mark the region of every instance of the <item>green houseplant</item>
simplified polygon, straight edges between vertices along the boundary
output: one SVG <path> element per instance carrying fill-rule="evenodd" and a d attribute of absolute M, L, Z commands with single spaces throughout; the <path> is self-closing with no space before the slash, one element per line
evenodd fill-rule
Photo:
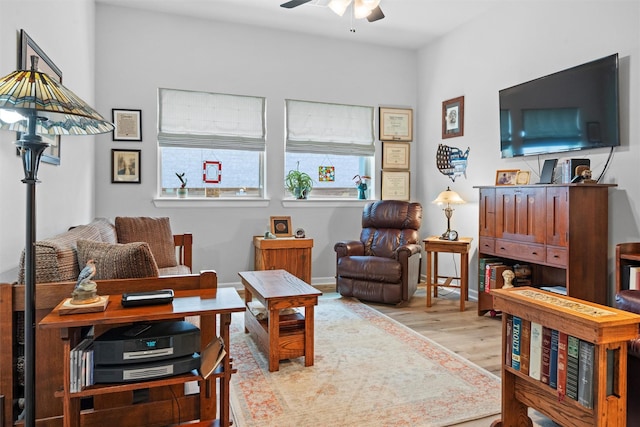
<path fill-rule="evenodd" d="M 184 172 L 180 174 L 176 172 L 176 176 L 177 176 L 181 183 L 180 188 L 177 188 L 176 191 L 177 196 L 182 198 L 186 197 L 188 193 L 188 189 L 186 187 L 187 183 L 187 179 L 183 177 L 186 176 Z"/>
<path fill-rule="evenodd" d="M 285 184 L 289 192 L 297 199 L 306 199 L 313 187 L 313 181 L 311 177 L 306 173 L 299 170 L 299 161 L 297 164 L 296 170 L 290 170 L 287 174 L 285 178 Z"/>

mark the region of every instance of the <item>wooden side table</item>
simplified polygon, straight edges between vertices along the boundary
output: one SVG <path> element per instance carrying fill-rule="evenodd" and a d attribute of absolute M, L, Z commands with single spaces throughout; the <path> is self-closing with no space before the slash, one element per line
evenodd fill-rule
<path fill-rule="evenodd" d="M 455 241 L 442 240 L 437 236 L 432 236 L 423 240 L 426 253 L 427 266 L 426 279 L 427 307 L 431 307 L 431 293 L 433 288 L 433 296 L 437 298 L 437 286 L 460 288 L 460 311 L 464 311 L 465 307 L 465 301 L 468 300 L 468 273 L 470 244 L 473 238 L 467 237 L 462 237 Z M 460 277 L 438 275 L 438 253 L 442 252 L 447 253 L 455 253 L 460 254 L 461 260 Z M 439 278 L 444 278 L 445 282 L 441 284 L 437 282 Z M 458 284 L 452 284 L 452 280 L 457 280 Z"/>
<path fill-rule="evenodd" d="M 313 239 L 309 238 L 288 238 L 266 239 L 260 236 L 253 236 L 254 254 L 254 269 L 258 271 L 265 270 L 283 269 L 309 284 L 311 283 L 312 271 L 312 255 Z"/>

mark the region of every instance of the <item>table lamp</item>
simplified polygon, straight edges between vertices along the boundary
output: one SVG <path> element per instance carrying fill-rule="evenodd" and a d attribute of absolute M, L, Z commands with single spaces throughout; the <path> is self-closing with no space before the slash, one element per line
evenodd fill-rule
<path fill-rule="evenodd" d="M 25 426 L 30 427 L 35 425 L 35 303 L 36 262 L 35 237 L 36 199 L 35 186 L 38 181 L 37 174 L 42 154 L 51 145 L 42 139 L 41 134 L 52 135 L 93 135 L 112 131 L 115 127 L 72 92 L 46 74 L 38 71 L 38 56 L 31 56 L 31 70 L 18 70 L 0 79 L 0 129 L 20 132 L 20 138 L 15 143 L 19 150 L 22 161 L 25 176 L 22 182 L 27 184 L 26 210 L 25 281 L 25 316 L 24 320 L 25 338 Z"/>
<path fill-rule="evenodd" d="M 445 240 L 452 240 L 454 241 L 458 240 L 458 233 L 450 228 L 450 221 L 454 210 L 451 206 L 451 204 L 462 204 L 466 203 L 456 192 L 451 190 L 448 186 L 447 189 L 439 194 L 436 199 L 431 202 L 440 205 L 446 204 L 446 206 L 443 210 L 447 219 L 447 229 L 440 237 L 440 239 Z"/>

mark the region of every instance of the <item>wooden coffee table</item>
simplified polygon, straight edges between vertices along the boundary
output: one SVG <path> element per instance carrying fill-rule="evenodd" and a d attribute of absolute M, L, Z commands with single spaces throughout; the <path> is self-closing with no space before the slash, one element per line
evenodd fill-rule
<path fill-rule="evenodd" d="M 239 275 L 245 288 L 245 304 L 249 304 L 255 296 L 266 308 L 268 315 L 267 319 L 259 320 L 247 309 L 245 313 L 245 333 L 254 332 L 258 346 L 268 355 L 270 372 L 279 371 L 279 360 L 305 356 L 305 366 L 312 366 L 314 362 L 314 307 L 318 302 L 318 296 L 323 293 L 284 270 L 241 271 Z M 304 316 L 300 313 L 285 315 L 280 315 L 280 309 L 304 307 Z"/>

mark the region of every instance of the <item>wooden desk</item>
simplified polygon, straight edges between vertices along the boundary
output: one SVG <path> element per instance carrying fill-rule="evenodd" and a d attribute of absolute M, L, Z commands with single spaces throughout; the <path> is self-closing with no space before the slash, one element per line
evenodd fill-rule
<path fill-rule="evenodd" d="M 254 256 L 254 270 L 268 270 L 283 269 L 307 283 L 310 284 L 312 276 L 312 255 L 313 239 L 309 238 L 288 238 L 266 239 L 260 236 L 253 236 Z"/>
<path fill-rule="evenodd" d="M 279 371 L 279 360 L 305 356 L 305 366 L 312 366 L 314 362 L 314 307 L 318 302 L 318 296 L 323 293 L 284 270 L 268 270 L 266 271 L 248 271 L 239 273 L 245 288 L 245 301 L 248 305 L 254 296 L 267 308 L 268 319 L 260 321 L 247 309 L 245 313 L 245 332 L 252 332 L 256 334 L 258 346 L 268 355 L 270 372 Z M 304 307 L 304 317 L 300 323 L 285 328 L 280 325 L 280 309 Z"/>
<path fill-rule="evenodd" d="M 471 237 L 462 237 L 455 241 L 442 240 L 437 236 L 432 236 L 423 240 L 426 253 L 427 266 L 426 279 L 427 307 L 431 307 L 431 292 L 433 287 L 433 296 L 437 298 L 437 286 L 460 288 L 460 311 L 464 311 L 465 307 L 465 300 L 468 300 L 468 273 L 469 261 L 468 256 L 470 249 Z M 442 276 L 438 274 L 438 253 L 439 252 L 461 254 L 460 276 L 456 277 L 452 276 Z M 444 278 L 445 282 L 441 284 L 437 282 L 439 278 Z M 458 285 L 452 284 L 452 280 L 458 280 Z"/>
<path fill-rule="evenodd" d="M 64 361 L 63 390 L 55 395 L 63 399 L 64 427 L 80 427 L 80 399 L 84 397 L 177 384 L 198 380 L 200 384 L 200 420 L 216 419 L 216 384 L 210 381 L 219 379 L 220 403 L 220 426 L 230 426 L 229 407 L 229 386 L 232 370 L 229 354 L 225 355 L 221 368 L 205 380 L 199 375 L 192 373 L 154 380 L 117 384 L 94 385 L 75 393 L 70 393 L 70 352 L 80 340 L 80 329 L 84 326 L 96 325 L 97 328 L 129 323 L 179 319 L 189 316 L 200 316 L 201 340 L 202 349 L 216 336 L 218 317 L 220 322 L 219 330 L 229 352 L 229 325 L 231 321 L 231 313 L 245 311 L 245 305 L 235 289 L 229 288 L 176 291 L 173 303 L 160 305 L 129 308 L 122 307 L 120 303 L 121 295 L 113 295 L 109 297 L 109 304 L 104 312 L 67 315 L 59 315 L 55 309 L 39 323 L 40 328 L 59 328 L 64 347 Z M 130 416 L 127 410 L 122 410 L 122 417 Z M 145 420 L 139 420 L 143 425 Z"/>

